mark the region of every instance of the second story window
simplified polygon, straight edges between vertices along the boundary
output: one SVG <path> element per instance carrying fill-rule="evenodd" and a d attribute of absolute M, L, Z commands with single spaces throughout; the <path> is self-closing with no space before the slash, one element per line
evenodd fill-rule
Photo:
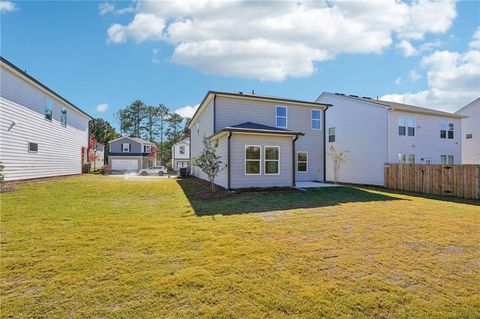
<path fill-rule="evenodd" d="M 144 145 L 144 153 L 150 153 L 151 151 L 151 147 L 153 146 L 149 145 Z"/>
<path fill-rule="evenodd" d="M 130 144 L 128 143 L 122 143 L 122 152 L 130 152 Z"/>
<path fill-rule="evenodd" d="M 440 138 L 447 139 L 445 138 L 452 139 L 454 138 L 454 126 L 453 122 L 445 121 L 441 121 L 440 124 Z"/>
<path fill-rule="evenodd" d="M 287 128 L 287 107 L 279 106 L 277 106 L 276 109 L 276 127 L 283 128 Z"/>
<path fill-rule="evenodd" d="M 416 120 L 415 118 L 407 118 L 402 117 L 398 118 L 398 134 L 401 136 L 415 136 Z"/>
<path fill-rule="evenodd" d="M 53 116 L 52 105 L 52 100 L 47 97 L 46 96 L 45 103 L 45 119 L 49 120 L 51 121 Z"/>
<path fill-rule="evenodd" d="M 179 149 L 179 154 L 180 154 L 184 155 L 185 153 L 185 146 L 180 146 Z"/>
<path fill-rule="evenodd" d="M 335 142 L 335 127 L 330 127 L 328 130 L 328 142 Z"/>
<path fill-rule="evenodd" d="M 62 105 L 61 112 L 61 125 L 65 127 L 67 126 L 67 109 L 63 106 Z"/>
<path fill-rule="evenodd" d="M 321 111 L 319 110 L 312 110 L 311 113 L 311 129 L 318 130 L 322 129 L 321 128 L 321 121 L 320 123 Z"/>

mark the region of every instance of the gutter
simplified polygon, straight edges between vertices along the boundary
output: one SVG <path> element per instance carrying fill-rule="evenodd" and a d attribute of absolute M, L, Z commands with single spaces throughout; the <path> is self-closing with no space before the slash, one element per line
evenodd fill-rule
<path fill-rule="evenodd" d="M 324 110 L 323 115 L 324 113 L 323 120 L 324 142 L 323 149 L 324 147 L 323 158 L 323 181 L 326 182 L 326 156 L 327 150 L 326 152 L 327 136 L 326 117 L 326 111 L 328 110 L 329 106 L 327 106 Z"/>
<path fill-rule="evenodd" d="M 231 160 L 230 161 L 231 155 L 230 157 L 231 150 L 231 146 L 230 148 L 231 142 L 232 132 L 229 132 L 227 143 L 227 190 L 230 191 L 231 189 L 231 164 L 230 166 Z"/>
<path fill-rule="evenodd" d="M 214 93 L 213 102 L 213 132 L 215 135 L 216 131 L 216 99 L 217 95 L 215 94 Z"/>
<path fill-rule="evenodd" d="M 298 135 L 296 135 L 294 139 L 292 141 L 292 187 L 295 187 L 296 185 L 296 170 L 295 163 L 296 165 L 295 156 L 296 155 L 295 148 L 295 143 L 298 138 Z"/>

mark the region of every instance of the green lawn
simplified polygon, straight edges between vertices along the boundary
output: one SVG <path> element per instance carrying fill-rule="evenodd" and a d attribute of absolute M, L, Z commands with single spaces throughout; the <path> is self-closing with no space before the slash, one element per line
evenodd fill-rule
<path fill-rule="evenodd" d="M 117 178 L 97 176 L 81 176 L 19 185 L 16 193 L 1 193 L 1 318 L 8 318 L 277 318 L 413 318 L 480 318 L 480 206 L 474 201 L 449 201 L 404 195 L 367 188 L 334 188 L 300 191 L 282 191 L 232 194 L 220 193 L 217 199 L 209 199 L 202 185 L 192 179 L 182 181 L 166 180 L 130 181 Z"/>

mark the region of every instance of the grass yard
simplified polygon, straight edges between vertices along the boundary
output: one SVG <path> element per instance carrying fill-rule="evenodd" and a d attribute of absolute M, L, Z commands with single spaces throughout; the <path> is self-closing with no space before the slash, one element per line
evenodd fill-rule
<path fill-rule="evenodd" d="M 277 318 L 413 318 L 480 318 L 480 206 L 474 201 L 445 201 L 364 188 L 334 188 L 300 191 L 281 191 L 233 194 L 223 193 L 213 200 L 205 196 L 205 188 L 193 179 L 132 181 L 102 176 L 80 176 L 18 185 L 18 192 L 1 194 L 1 318 L 8 318 Z"/>

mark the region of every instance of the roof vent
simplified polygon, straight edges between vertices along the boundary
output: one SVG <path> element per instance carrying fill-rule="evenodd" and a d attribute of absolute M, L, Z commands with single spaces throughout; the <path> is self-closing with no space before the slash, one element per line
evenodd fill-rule
<path fill-rule="evenodd" d="M 240 92 L 238 93 L 243 95 L 243 92 L 242 91 L 238 91 Z"/>
<path fill-rule="evenodd" d="M 364 96 L 362 98 L 371 100 L 373 98 Z"/>
<path fill-rule="evenodd" d="M 356 95 L 351 95 L 349 96 L 358 98 L 360 96 Z"/>
<path fill-rule="evenodd" d="M 255 90 L 252 89 L 251 94 L 254 95 L 255 94 Z"/>
<path fill-rule="evenodd" d="M 345 94 L 343 93 L 335 93 L 335 95 L 345 96 Z"/>

